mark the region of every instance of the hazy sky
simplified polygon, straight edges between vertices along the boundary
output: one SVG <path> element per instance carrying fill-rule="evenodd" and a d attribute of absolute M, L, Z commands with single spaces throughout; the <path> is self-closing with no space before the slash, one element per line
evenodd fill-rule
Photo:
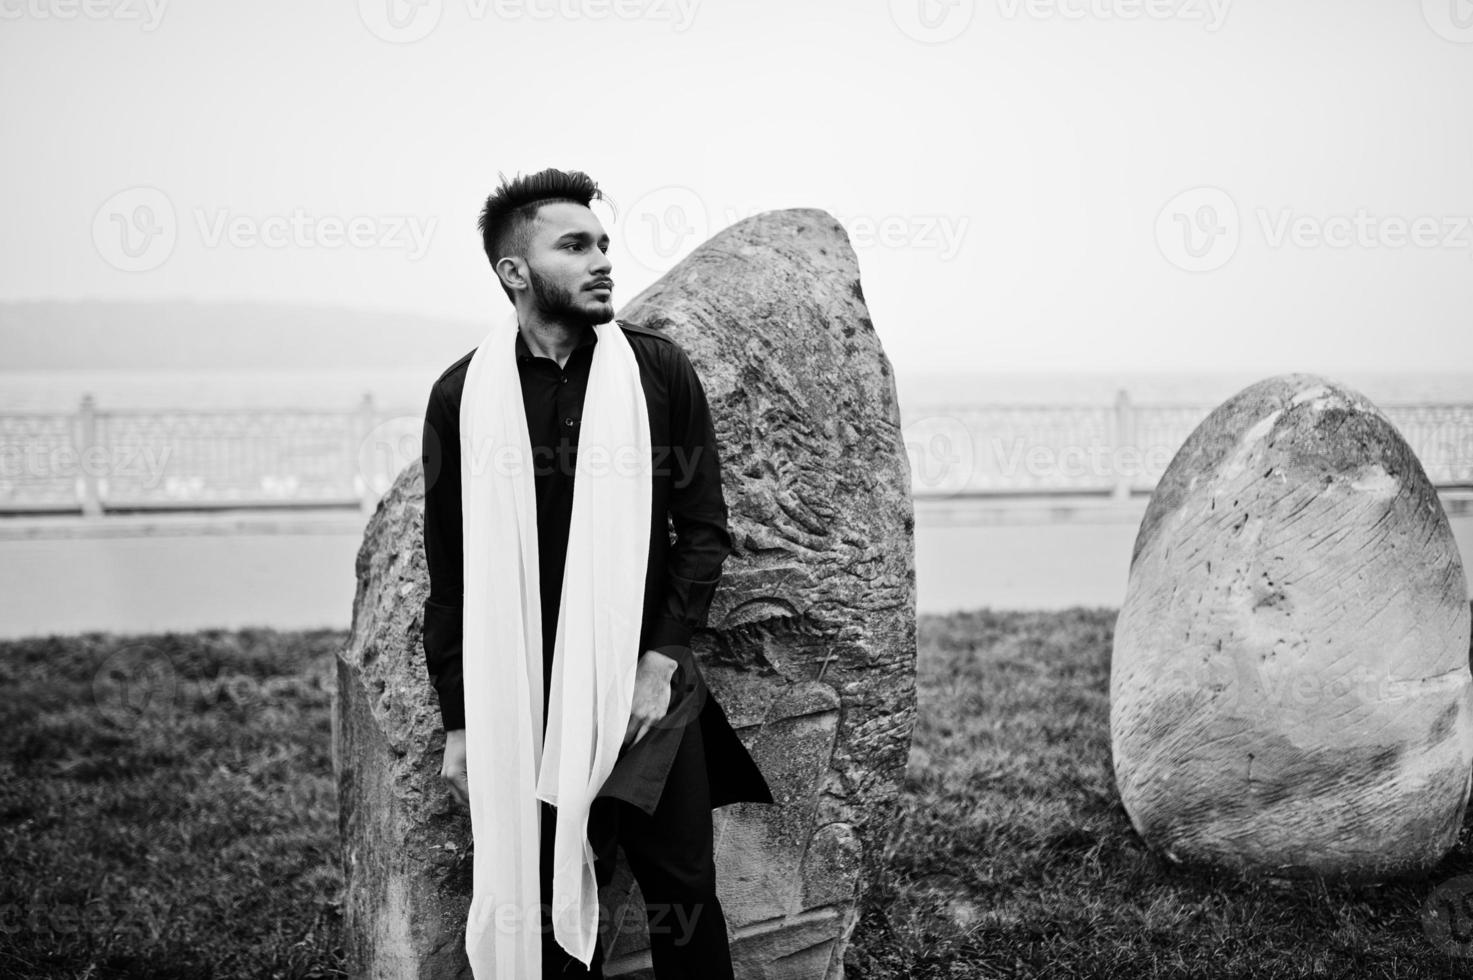
<path fill-rule="evenodd" d="M 599 212 L 612 233 L 618 296 L 626 301 L 713 231 L 753 212 L 795 206 L 827 208 L 853 236 L 873 317 L 889 355 L 902 372 L 932 369 L 1473 370 L 1473 5 L 1466 0 L 900 0 L 757 3 L 752 0 L 256 0 L 0 0 L 0 94 L 7 148 L 1 161 L 0 299 L 145 298 L 248 299 L 421 312 L 486 321 L 505 307 L 481 250 L 474 220 L 497 175 L 554 166 L 587 169 L 615 199 L 619 213 Z"/>

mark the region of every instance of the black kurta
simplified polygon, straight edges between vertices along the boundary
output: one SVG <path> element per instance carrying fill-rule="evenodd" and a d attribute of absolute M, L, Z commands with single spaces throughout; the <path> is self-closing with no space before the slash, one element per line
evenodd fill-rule
<path fill-rule="evenodd" d="M 731 547 L 715 436 L 703 388 L 686 354 L 671 338 L 652 330 L 620 321 L 639 368 L 650 420 L 653 470 L 649 550 L 639 651 L 654 649 L 679 662 L 666 719 L 621 754 L 600 795 L 622 798 L 651 814 L 662 791 L 685 724 L 700 720 L 713 807 L 736 801 L 772 802 L 769 788 L 703 681 L 689 647 L 692 632 L 703 623 Z M 426 487 L 424 541 L 431 591 L 425 604 L 423 638 L 426 662 L 447 731 L 464 727 L 466 709 L 462 677 L 463 565 L 460 445 L 460 398 L 472 352 L 452 364 L 433 385 L 426 412 L 422 460 Z M 531 354 L 518 330 L 514 341 L 532 451 L 537 503 L 545 699 L 549 688 L 571 513 L 577 445 L 596 334 L 591 326 L 561 368 L 553 358 Z"/>

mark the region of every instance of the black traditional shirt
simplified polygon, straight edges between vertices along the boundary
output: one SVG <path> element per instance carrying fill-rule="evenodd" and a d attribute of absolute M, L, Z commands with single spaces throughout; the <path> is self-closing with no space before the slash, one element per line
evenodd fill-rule
<path fill-rule="evenodd" d="M 681 725 L 700 717 L 711 757 L 712 734 L 726 762 L 736 764 L 736 782 L 723 793 L 719 777 L 713 781 L 713 799 L 771 800 L 766 785 L 707 690 L 689 650 L 692 633 L 703 623 L 731 546 L 716 440 L 704 391 L 687 354 L 669 337 L 647 328 L 620 322 L 638 364 L 650 422 L 653 459 L 649 551 L 639 652 L 654 649 L 678 661 L 667 720 L 622 754 L 605 790 L 652 811 L 679 743 Z M 431 590 L 425 605 L 423 639 L 427 666 L 447 731 L 464 727 L 466 709 L 462 676 L 463 564 L 459 406 L 472 351 L 447 369 L 431 388 L 422 443 L 425 484 L 424 542 Z M 540 595 L 542 610 L 545 717 L 572 506 L 577 445 L 596 334 L 591 326 L 561 368 L 553 358 L 531 354 L 518 330 L 514 342 L 532 451 L 537 504 Z"/>

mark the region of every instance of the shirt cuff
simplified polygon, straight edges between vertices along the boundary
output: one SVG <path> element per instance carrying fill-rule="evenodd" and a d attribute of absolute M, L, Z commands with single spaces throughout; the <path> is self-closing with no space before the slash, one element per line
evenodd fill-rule
<path fill-rule="evenodd" d="M 463 681 L 457 677 L 452 683 L 446 683 L 436 687 L 443 727 L 446 732 L 466 728 L 465 715 Z"/>
<path fill-rule="evenodd" d="M 694 629 L 671 617 L 660 617 L 655 621 L 647 643 L 647 648 L 657 649 L 663 646 L 671 645 L 689 647 Z"/>

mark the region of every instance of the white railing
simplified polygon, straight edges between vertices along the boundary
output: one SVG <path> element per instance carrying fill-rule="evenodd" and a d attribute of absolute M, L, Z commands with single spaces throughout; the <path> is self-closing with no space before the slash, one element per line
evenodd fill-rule
<path fill-rule="evenodd" d="M 913 495 L 918 498 L 992 495 L 1101 494 L 1122 498 L 1151 491 L 1186 438 L 1216 406 L 1205 404 L 1134 404 L 1122 390 L 1111 405 L 1004 405 L 998 404 L 934 405 L 901 410 L 904 436 L 911 467 Z M 1473 404 L 1404 403 L 1379 406 L 1415 452 L 1433 484 L 1441 488 L 1473 486 Z"/>
<path fill-rule="evenodd" d="M 367 395 L 354 410 L 103 410 L 87 396 L 74 413 L 0 413 L 0 514 L 77 513 L 91 516 L 138 511 L 324 507 L 371 509 L 402 468 L 419 458 L 423 414 L 415 410 L 381 411 Z M 915 497 L 1083 494 L 1123 497 L 1150 492 L 1179 446 L 1214 405 L 1136 404 L 1122 391 L 1111 405 L 930 405 L 901 410 Z M 1433 483 L 1442 488 L 1473 486 L 1473 404 L 1413 404 L 1380 406 L 1417 454 Z"/>
<path fill-rule="evenodd" d="M 89 395 L 73 413 L 0 413 L 0 513 L 79 513 L 91 516 L 149 510 L 203 510 L 225 508 L 336 507 L 370 510 L 401 469 L 419 457 L 423 415 L 410 412 L 381 412 L 366 395 L 355 411 L 277 409 L 225 410 L 100 410 Z"/>

